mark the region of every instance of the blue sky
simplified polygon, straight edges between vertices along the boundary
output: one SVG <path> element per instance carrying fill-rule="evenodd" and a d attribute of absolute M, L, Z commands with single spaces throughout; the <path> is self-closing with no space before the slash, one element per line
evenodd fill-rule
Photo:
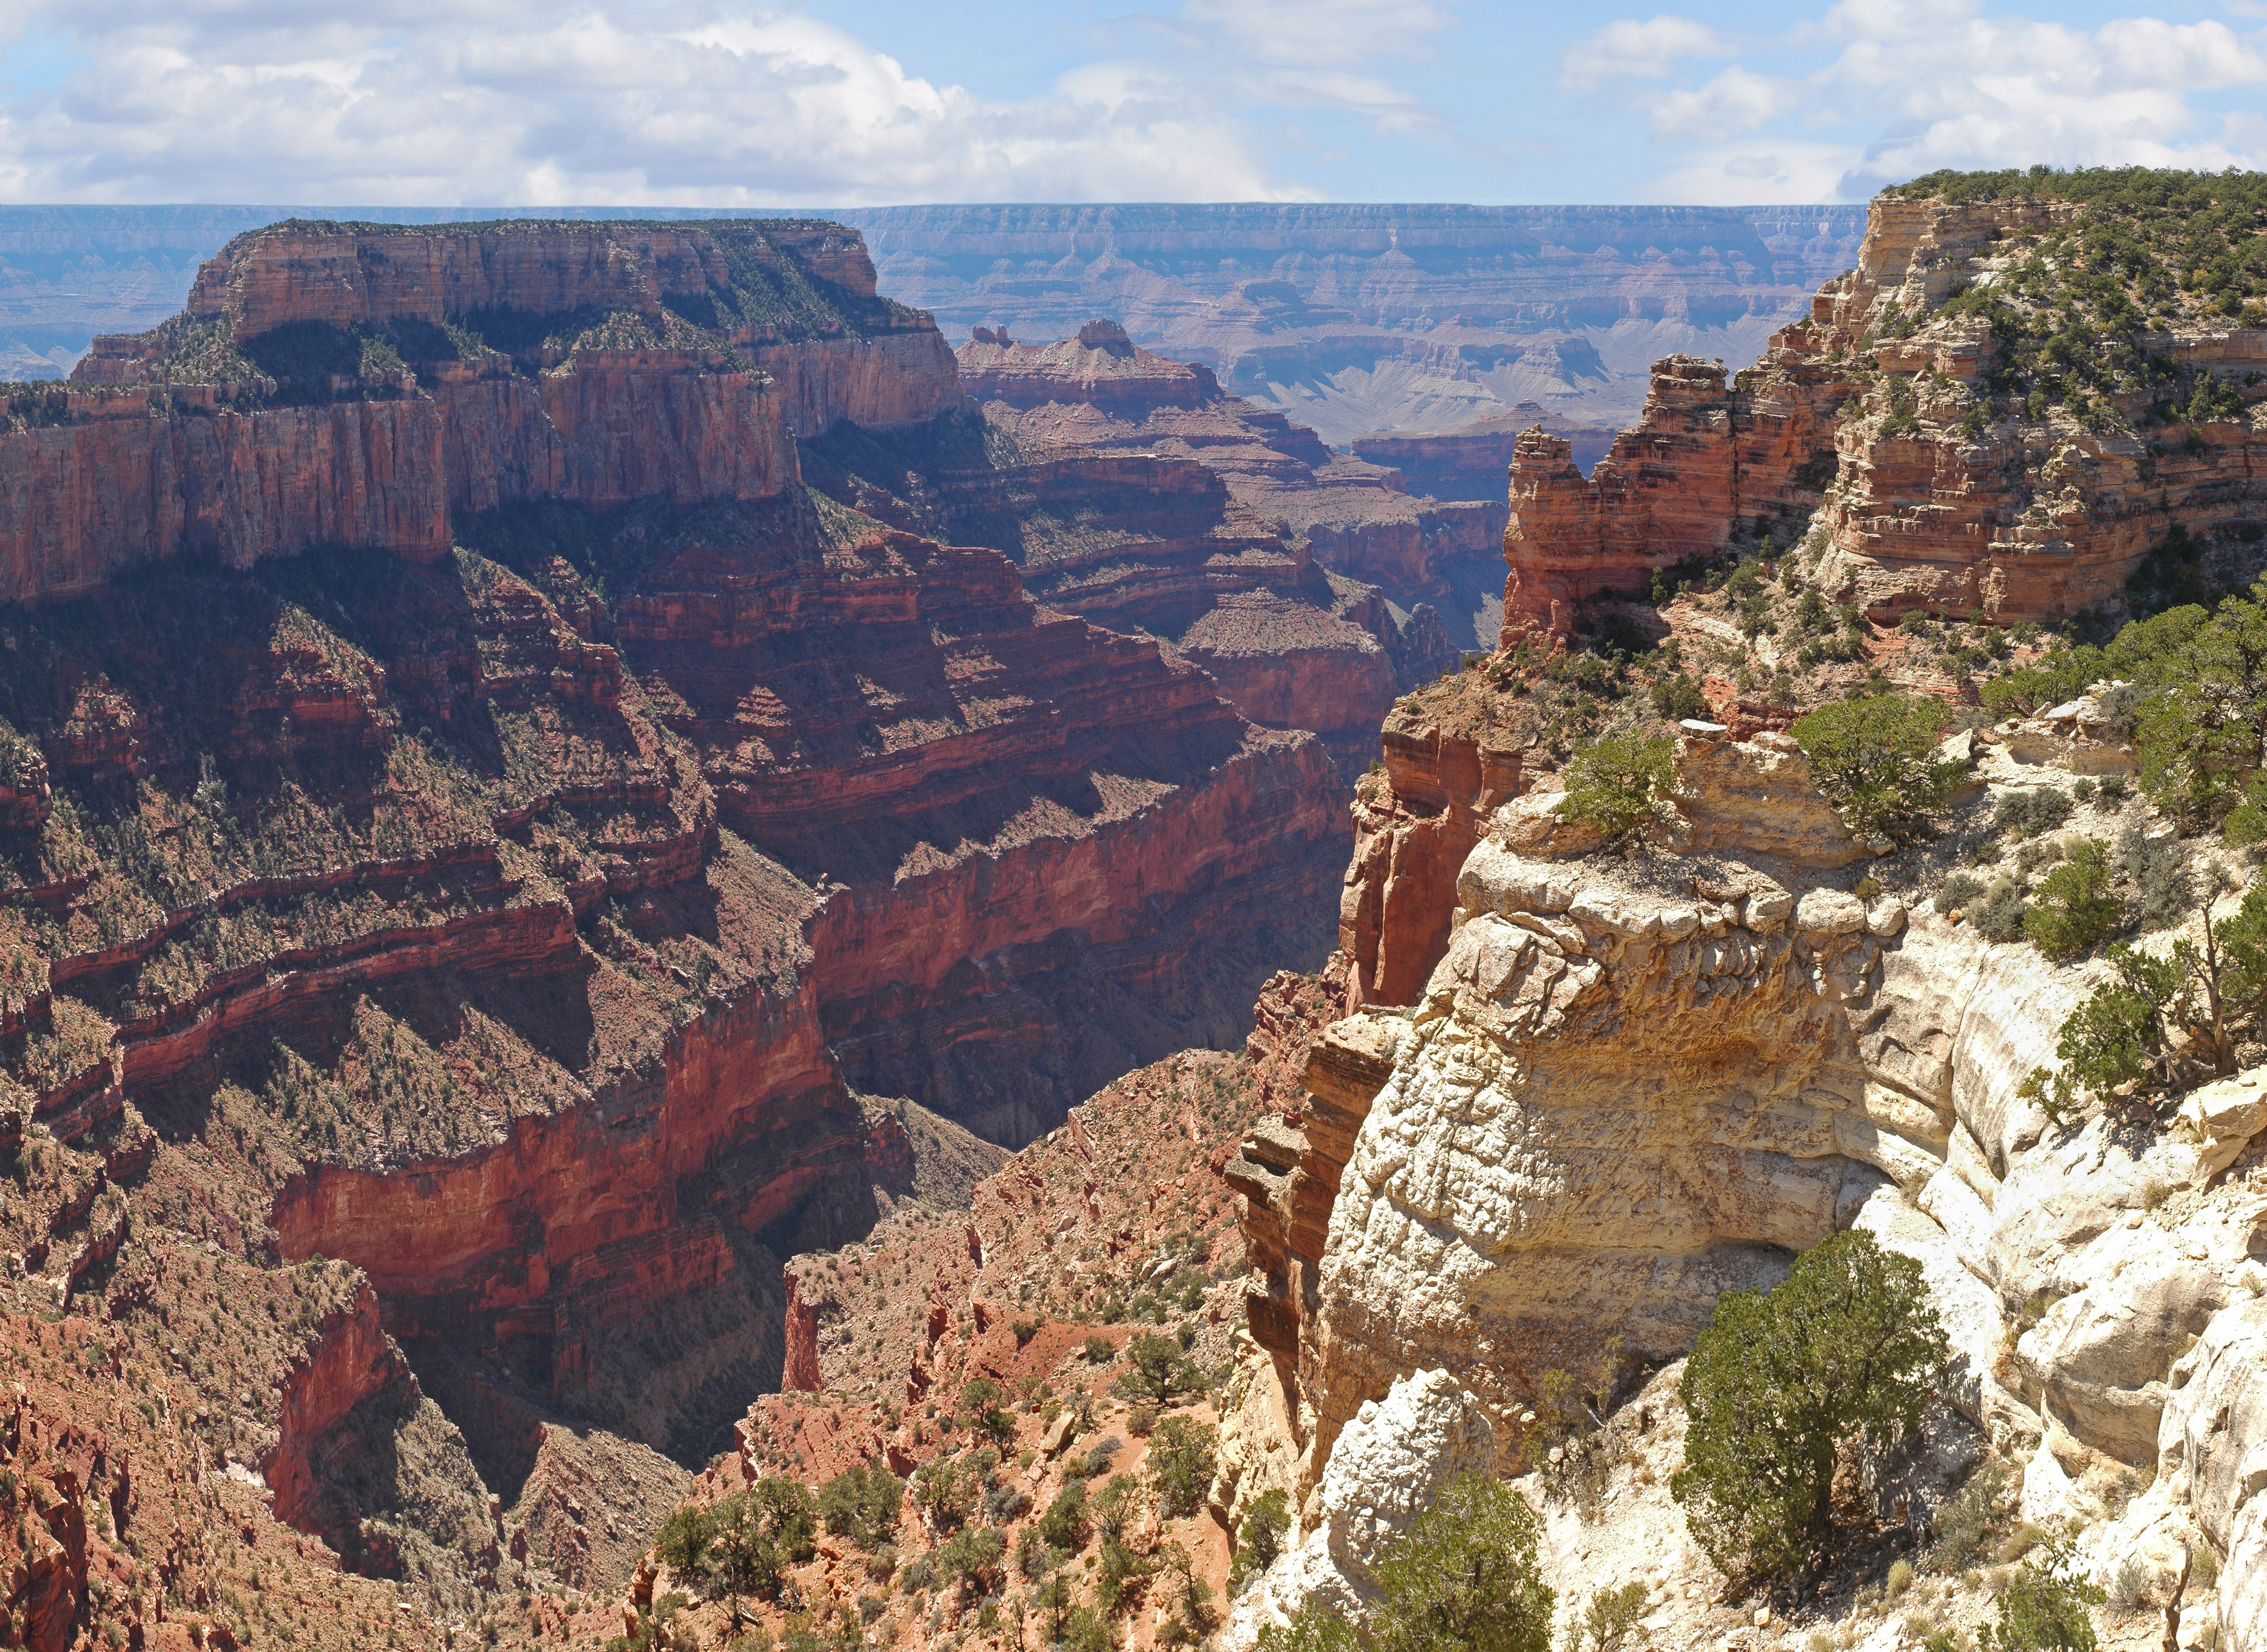
<path fill-rule="evenodd" d="M 1862 200 L 1880 185 L 1941 165 L 2151 164 L 2258 166 L 2267 156 L 2267 0 L 2174 0 L 2014 8 L 1977 0 L 1889 0 L 1586 8 L 1449 0 L 1170 0 L 1147 8 L 1006 0 L 951 7 L 886 0 L 767 8 L 719 0 L 11 0 L 0 10 L 0 200 L 13 201 L 290 201 L 370 204 L 875 205 L 898 201 L 1288 199 L 1401 201 L 1803 202 Z"/>

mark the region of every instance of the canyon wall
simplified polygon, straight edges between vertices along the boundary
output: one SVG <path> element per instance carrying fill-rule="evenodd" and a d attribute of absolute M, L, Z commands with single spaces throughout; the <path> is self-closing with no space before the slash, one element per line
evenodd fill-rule
<path fill-rule="evenodd" d="M 906 1095 L 1011 1144 L 1032 1138 L 1117 1073 L 1181 1047 L 1240 1040 L 1259 984 L 1283 964 L 1320 961 L 1346 837 L 1329 753 L 1310 733 L 1257 728 L 1161 646 L 1033 603 L 1008 555 L 893 527 L 803 488 L 796 439 L 928 443 L 968 429 L 952 360 L 925 318 L 878 300 L 855 235 L 773 224 L 633 236 L 557 224 L 413 233 L 297 225 L 248 237 L 202 272 L 191 314 L 142 340 L 106 340 L 78 385 L 19 394 L 0 442 L 11 601 L 0 608 L 0 729 L 8 784 L 0 839 L 0 1128 L 39 1147 L 0 1191 L 0 1227 L 24 1271 L 0 1287 L 48 1305 L 94 1292 L 122 1339 L 164 1350 L 186 1290 L 173 1271 L 210 1264 L 238 1294 L 334 1271 L 360 1293 L 313 1311 L 216 1329 L 193 1362 L 214 1446 L 356 1568 L 488 1588 L 544 1567 L 591 1579 L 645 1535 L 592 1529 L 581 1488 L 613 1475 L 670 1487 L 786 1369 L 784 1254 L 855 1237 L 877 1214 L 876 1128 L 850 1091 Z M 1165 517 L 1186 494 L 1220 526 L 1228 494 L 1204 467 L 1096 457 L 1043 462 L 1032 487 L 1103 486 L 1044 468 L 1119 467 Z"/>
<path fill-rule="evenodd" d="M 1511 464 L 1505 639 L 1567 631 L 1575 604 L 1591 596 L 1644 588 L 1654 570 L 1757 546 L 1768 531 L 1782 551 L 1814 531 L 1827 552 L 1820 586 L 1883 622 L 1913 607 L 2020 622 L 2122 603 L 2124 583 L 2152 550 L 2180 531 L 2199 539 L 2256 530 L 2267 508 L 2259 482 L 2267 333 L 2197 316 L 2133 338 L 2133 349 L 2183 386 L 2209 376 L 2234 398 L 2208 416 L 2160 429 L 2158 378 L 2112 395 L 2113 422 L 2060 405 L 2003 411 L 1990 403 L 1992 376 L 2010 346 L 1969 313 L 1931 317 L 1959 288 L 2004 281 L 2024 262 L 2020 239 L 2077 222 L 2068 204 L 2016 201 L 1963 206 L 1887 196 L 1874 202 L 1856 268 L 1820 289 L 1808 318 L 1774 334 L 1757 366 L 1728 377 L 1722 364 L 1681 355 L 1656 362 L 1642 414 L 1585 478 L 1566 441 L 1537 428 L 1516 439 Z"/>
<path fill-rule="evenodd" d="M 1783 735 L 1736 744 L 1719 732 L 1681 738 L 1670 842 L 1649 860 L 1595 854 L 1596 838 L 1559 821 L 1559 794 L 1527 795 L 1494 809 L 1459 871 L 1446 947 L 1409 1009 L 1366 1009 L 1325 1031 L 1308 1056 L 1303 1116 L 1256 1131 L 1228 1173 L 1244 1197 L 1252 1349 L 1231 1393 L 1224 1507 L 1281 1485 L 1316 1528 L 1317 1493 L 1340 1431 L 1412 1373 L 1444 1368 L 1495 1422 L 1499 1472 L 1524 1468 L 1517 1425 L 1538 1406 L 1548 1371 L 1594 1370 L 1610 1337 L 1657 1362 L 1687 1352 L 1723 1290 L 1772 1285 L 1797 1253 L 1852 1224 L 1919 1261 L 1955 1355 L 1945 1388 L 1951 1407 L 2021 1463 L 2024 1517 L 2089 1519 L 2080 1560 L 2104 1583 L 2122 1568 L 2165 1590 L 2206 1535 L 2227 1563 L 2197 1622 L 2216 1613 L 2223 1645 L 2257 1645 L 2259 1491 L 2225 1474 L 2231 1453 L 2258 1450 L 2261 1268 L 2256 1140 L 2267 1128 L 2256 1072 L 2192 1096 L 2185 1129 L 2134 1134 L 2102 1117 L 2058 1123 L 2019 1092 L 2025 1074 L 2053 1061 L 2056 1028 L 2103 975 L 1984 939 L 1970 925 L 1856 886 L 1887 844 L 1858 842 L 1809 785 L 1801 755 Z M 2148 1495 L 2128 1502 L 2115 1488 L 2134 1463 Z M 2005 764 L 1991 779 L 2036 784 Z"/>
<path fill-rule="evenodd" d="M 103 336 L 74 371 L 84 390 L 17 392 L 0 431 L 0 593 L 16 602 L 82 591 L 136 564 L 198 554 L 234 567 L 320 543 L 385 549 L 413 559 L 439 557 L 450 543 L 451 515 L 549 499 L 605 509 L 654 495 L 679 503 L 772 498 L 796 479 L 792 438 L 850 422 L 878 428 L 925 420 L 960 404 L 951 355 L 927 318 L 876 296 L 873 268 L 855 235 L 834 225 L 781 221 L 693 228 L 508 223 L 422 230 L 292 223 L 242 236 L 201 267 L 183 318 L 148 334 Z M 300 365 L 309 329 L 389 332 L 410 351 L 408 370 L 315 371 Z M 443 333 L 471 318 L 514 347 L 498 351 Z M 697 311 L 715 324 L 697 338 L 676 311 Z M 615 343 L 625 326 L 654 335 L 644 343 Z"/>
<path fill-rule="evenodd" d="M 863 231 L 889 293 L 934 313 L 957 340 L 979 325 L 1041 340 L 1067 338 L 1094 316 L 1116 318 L 1142 346 L 1218 369 L 1230 390 L 1269 402 L 1341 444 L 1368 430 L 1452 430 L 1534 398 L 1606 425 L 1632 417 L 1644 393 L 1647 363 L 1677 349 L 1745 362 L 1819 284 L 1852 264 L 1861 209 L 1302 205 L 1141 205 L 852 208 L 817 215 Z M 180 305 L 199 267 L 233 235 L 284 217 L 439 223 L 451 215 L 415 208 L 0 208 L 0 374 L 53 375 L 96 333 L 157 324 Z M 725 215 L 662 210 L 595 215 L 665 234 Z M 499 216 L 550 217 L 512 208 Z"/>

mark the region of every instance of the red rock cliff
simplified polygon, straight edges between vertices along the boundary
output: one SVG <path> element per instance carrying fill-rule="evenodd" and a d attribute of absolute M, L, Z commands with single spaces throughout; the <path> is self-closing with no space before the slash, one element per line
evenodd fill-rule
<path fill-rule="evenodd" d="M 2267 504 L 2256 376 L 2267 361 L 2267 332 L 2234 326 L 2191 305 L 2129 342 L 2147 367 L 2087 400 L 2008 398 L 1988 376 L 2034 346 L 1995 336 L 1976 310 L 1934 314 L 1959 289 L 2025 275 L 2036 237 L 2073 230 L 2083 216 L 2070 203 L 2015 200 L 1965 204 L 1885 196 L 1873 203 L 1857 268 L 1819 290 L 1810 319 L 1775 333 L 1760 362 L 1727 384 L 1721 366 L 1678 356 L 1657 363 L 1643 415 L 1585 480 L 1564 441 L 1534 428 L 1519 437 L 1512 460 L 1504 640 L 1568 629 L 1574 604 L 1596 594 L 1644 587 L 1654 569 L 1754 541 L 1767 524 L 1782 547 L 1814 531 L 1832 547 L 1824 583 L 1882 620 L 1915 605 L 2020 621 L 2117 602 L 2140 560 L 2177 527 L 2199 538 L 2253 525 Z M 2191 393 L 2218 384 L 2211 413 Z"/>

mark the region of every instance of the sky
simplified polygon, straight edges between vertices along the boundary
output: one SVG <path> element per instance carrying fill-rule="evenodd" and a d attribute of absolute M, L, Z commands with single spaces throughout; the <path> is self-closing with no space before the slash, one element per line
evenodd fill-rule
<path fill-rule="evenodd" d="M 906 202 L 1275 200 L 1742 204 L 1862 201 L 1882 186 L 1940 167 L 2132 164 L 2247 169 L 2267 162 L 2267 0 L 2071 1 L 2024 11 L 1977 0 L 1769 0 L 1653 9 L 1427 0 L 1163 0 L 1148 10 L 1077 0 L 848 0 L 768 8 L 712 0 L 592 4 L 561 0 L 0 0 L 0 202 L 274 202 L 400 205 L 867 206 Z"/>

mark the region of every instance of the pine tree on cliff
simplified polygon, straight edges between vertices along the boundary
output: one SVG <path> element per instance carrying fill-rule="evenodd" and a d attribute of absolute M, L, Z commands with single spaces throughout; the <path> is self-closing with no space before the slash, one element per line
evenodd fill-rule
<path fill-rule="evenodd" d="M 1950 1351 L 1916 1261 L 1880 1248 L 1868 1232 L 1853 1230 L 1835 1235 L 1800 1258 L 1779 1287 L 1725 1294 L 1689 1361 L 1679 1393 L 1690 1417 L 1684 1466 L 1672 1480 L 1672 1495 L 1685 1508 L 1689 1528 L 1709 1559 L 1729 1576 L 1790 1577 L 1829 1556 L 1837 1539 L 1833 1487 L 1840 1466 L 1882 1461 L 1916 1435 L 1937 1394 Z"/>

